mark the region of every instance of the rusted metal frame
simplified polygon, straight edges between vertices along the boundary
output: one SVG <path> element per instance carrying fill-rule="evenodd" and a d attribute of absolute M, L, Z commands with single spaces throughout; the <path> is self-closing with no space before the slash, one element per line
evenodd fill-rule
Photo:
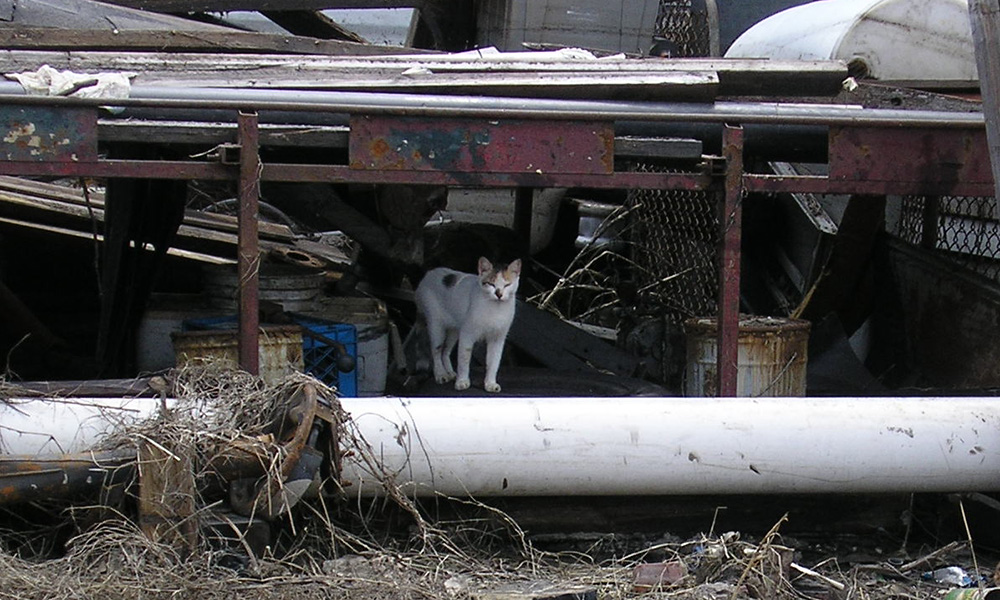
<path fill-rule="evenodd" d="M 719 301 L 717 323 L 717 388 L 719 397 L 733 397 L 737 395 L 738 367 L 738 349 L 740 294 L 741 224 L 743 192 L 743 127 L 726 125 L 723 134 L 723 156 L 725 160 L 725 187 L 720 214 L 720 239 L 721 243 L 719 273 Z"/>
<path fill-rule="evenodd" d="M 327 165 L 276 163 L 263 163 L 260 175 L 260 181 L 359 183 L 396 183 L 450 185 L 480 185 L 490 187 L 585 187 L 611 189 L 650 188 L 697 190 L 708 189 L 712 184 L 711 176 L 700 173 L 670 174 L 617 172 L 605 175 L 596 174 L 538 173 L 466 173 L 419 171 L 372 171 L 352 169 L 345 165 Z M 126 160 L 117 159 L 91 162 L 56 163 L 0 161 L 0 174 L 16 176 L 83 176 L 101 178 L 115 177 L 169 179 L 233 180 L 233 172 L 230 166 L 217 163 L 188 161 Z"/>
<path fill-rule="evenodd" d="M 217 163 L 206 162 L 116 159 L 107 159 L 90 162 L 22 162 L 6 161 L 0 162 L 0 173 L 13 176 L 78 176 L 99 178 L 168 179 L 233 180 L 233 173 L 231 167 Z"/>
<path fill-rule="evenodd" d="M 414 184 L 495 187 L 513 188 L 520 187 L 581 187 L 611 189 L 646 188 L 657 188 L 685 190 L 703 190 L 712 186 L 712 177 L 702 173 L 646 173 L 616 172 L 608 174 L 562 173 L 505 173 L 483 172 L 421 171 L 363 170 L 342 166 L 299 164 L 264 163 L 262 173 L 262 181 L 353 183 Z"/>
<path fill-rule="evenodd" d="M 260 257 L 258 230 L 261 163 L 259 156 L 257 113 L 241 111 L 238 116 L 238 138 L 240 149 L 238 228 L 238 251 L 237 262 L 239 286 L 239 317 L 238 346 L 239 364 L 242 369 L 254 375 L 259 374 L 259 279 Z"/>
<path fill-rule="evenodd" d="M 893 195 L 940 195 L 989 196 L 993 194 L 993 184 L 985 182 L 960 182 L 956 183 L 925 181 L 870 181 L 836 180 L 823 176 L 792 176 L 761 174 L 745 174 L 744 179 L 744 189 L 750 193 L 805 193 L 828 194 Z"/>

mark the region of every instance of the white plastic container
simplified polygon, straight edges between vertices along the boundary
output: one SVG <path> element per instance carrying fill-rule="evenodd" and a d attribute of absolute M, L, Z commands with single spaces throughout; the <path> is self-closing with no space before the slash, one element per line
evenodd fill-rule
<path fill-rule="evenodd" d="M 963 0 L 821 0 L 787 9 L 759 22 L 735 39 L 725 57 L 818 60 L 840 59 L 848 63 L 853 73 L 864 74 L 878 80 L 898 82 L 936 82 L 950 86 L 963 87 L 975 85 L 978 80 L 967 2 Z"/>

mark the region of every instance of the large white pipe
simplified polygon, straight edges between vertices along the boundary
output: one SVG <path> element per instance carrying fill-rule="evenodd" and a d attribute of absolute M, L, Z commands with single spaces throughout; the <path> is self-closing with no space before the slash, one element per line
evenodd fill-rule
<path fill-rule="evenodd" d="M 783 493 L 852 493 L 1000 491 L 1000 398 L 967 397 L 951 398 L 405 398 L 342 398 L 362 437 L 407 493 L 485 496 Z M 29 400 L 0 405 L 0 453 L 24 455 L 85 451 L 122 420 L 135 421 L 155 414 L 159 399 Z M 381 492 L 379 481 L 356 457 L 346 459 L 344 476 L 354 492 L 372 496 Z"/>
<path fill-rule="evenodd" d="M 696 494 L 763 493 L 857 493 L 994 491 L 1000 489 L 1000 398 L 488 398 L 370 398 L 342 400 L 366 440 L 407 493 L 484 496 Z M 347 463 L 345 476 L 362 495 L 379 493 L 378 482 L 357 463 Z"/>

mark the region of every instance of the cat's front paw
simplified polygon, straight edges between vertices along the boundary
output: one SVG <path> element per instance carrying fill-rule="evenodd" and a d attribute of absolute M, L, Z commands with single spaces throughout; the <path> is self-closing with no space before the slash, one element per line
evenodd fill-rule
<path fill-rule="evenodd" d="M 470 379 L 456 379 L 455 384 L 455 389 L 459 391 L 466 390 L 470 388 Z"/>
<path fill-rule="evenodd" d="M 448 383 L 455 380 L 456 376 L 452 373 L 443 373 L 435 377 L 435 381 L 440 384 Z"/>
<path fill-rule="evenodd" d="M 492 393 L 496 393 L 501 391 L 501 387 L 498 383 L 494 382 L 485 382 L 484 387 L 486 391 Z"/>

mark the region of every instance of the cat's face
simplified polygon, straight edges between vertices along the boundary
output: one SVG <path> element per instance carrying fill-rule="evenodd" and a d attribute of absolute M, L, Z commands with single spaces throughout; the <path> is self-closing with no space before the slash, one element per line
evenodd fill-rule
<path fill-rule="evenodd" d="M 479 278 L 484 294 L 492 300 L 503 302 L 513 299 L 518 286 L 521 267 L 520 259 L 515 260 L 505 267 L 500 266 L 496 268 L 485 258 L 479 258 Z"/>

